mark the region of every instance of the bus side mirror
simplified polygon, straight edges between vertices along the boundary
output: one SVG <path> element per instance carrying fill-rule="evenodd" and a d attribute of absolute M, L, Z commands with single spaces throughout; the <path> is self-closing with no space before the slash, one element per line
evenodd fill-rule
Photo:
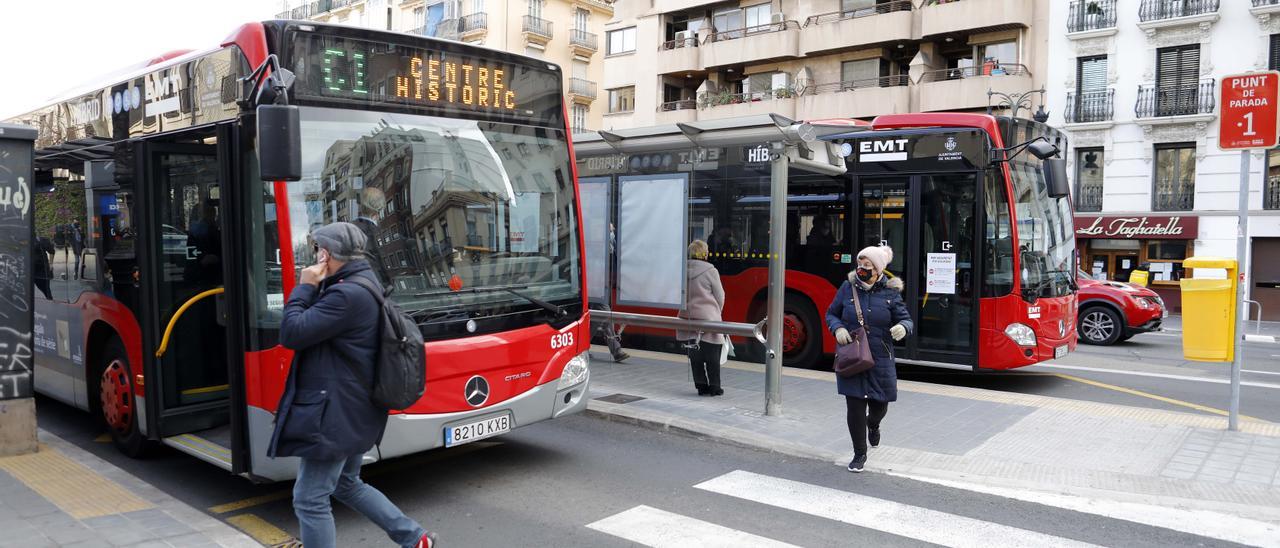
<path fill-rule="evenodd" d="M 1049 196 L 1053 198 L 1063 198 L 1069 196 L 1070 190 L 1070 186 L 1067 173 L 1066 160 L 1059 158 L 1049 158 L 1043 160 L 1042 169 Z"/>
<path fill-rule="evenodd" d="M 265 104 L 257 107 L 257 142 L 260 178 L 265 181 L 296 181 L 301 179 L 301 149 L 300 118 L 298 106 Z"/>

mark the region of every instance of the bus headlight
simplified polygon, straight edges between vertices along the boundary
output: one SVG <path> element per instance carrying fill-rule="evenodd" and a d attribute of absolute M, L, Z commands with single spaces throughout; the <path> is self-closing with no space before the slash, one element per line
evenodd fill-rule
<path fill-rule="evenodd" d="M 1021 323 L 1014 323 L 1007 326 L 1004 333 L 1019 346 L 1032 347 L 1036 346 L 1036 336 L 1033 329 Z"/>
<path fill-rule="evenodd" d="M 558 382 L 557 391 L 565 389 L 581 383 L 585 381 L 588 375 L 589 365 L 588 353 L 582 353 L 570 359 L 566 365 Z"/>

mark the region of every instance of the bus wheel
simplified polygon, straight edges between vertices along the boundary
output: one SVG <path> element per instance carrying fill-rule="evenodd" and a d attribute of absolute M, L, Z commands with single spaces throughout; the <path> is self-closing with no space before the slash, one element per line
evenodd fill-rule
<path fill-rule="evenodd" d="M 1123 321 L 1118 313 L 1104 306 L 1094 306 L 1084 310 L 1079 316 L 1078 332 L 1084 342 L 1094 345 L 1111 345 L 1116 343 L 1122 335 Z"/>
<path fill-rule="evenodd" d="M 812 305 L 801 299 L 788 296 L 784 302 L 784 314 L 782 328 L 782 337 L 783 361 L 785 366 L 803 368 L 815 368 L 822 349 L 822 330 L 817 314 Z"/>
<path fill-rule="evenodd" d="M 118 338 L 113 338 L 103 350 L 99 371 L 99 412 L 113 442 L 120 451 L 131 457 L 140 457 L 145 451 L 145 439 L 140 432 L 137 425 L 136 401 L 131 379 L 131 371 L 123 345 Z"/>

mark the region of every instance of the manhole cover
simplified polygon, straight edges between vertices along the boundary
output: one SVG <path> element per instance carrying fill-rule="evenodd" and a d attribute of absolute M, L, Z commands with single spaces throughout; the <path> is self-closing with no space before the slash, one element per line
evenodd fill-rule
<path fill-rule="evenodd" d="M 611 395 L 595 398 L 598 401 L 602 401 L 607 403 L 622 404 L 626 404 L 645 399 L 644 397 L 620 393 L 616 393 Z"/>

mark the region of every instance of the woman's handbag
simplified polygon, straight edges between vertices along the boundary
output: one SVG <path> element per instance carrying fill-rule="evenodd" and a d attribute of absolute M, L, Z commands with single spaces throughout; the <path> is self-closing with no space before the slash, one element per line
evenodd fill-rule
<path fill-rule="evenodd" d="M 874 367 L 874 359 L 871 353 L 865 322 L 857 293 L 857 287 L 851 287 L 854 304 L 860 326 L 855 330 L 850 330 L 851 343 L 837 346 L 834 363 L 834 372 L 841 377 L 850 377 L 866 371 Z"/>
<path fill-rule="evenodd" d="M 719 363 L 722 366 L 726 364 L 730 356 L 734 355 L 734 347 L 729 336 L 725 334 L 724 339 L 724 344 L 722 345 Z"/>

